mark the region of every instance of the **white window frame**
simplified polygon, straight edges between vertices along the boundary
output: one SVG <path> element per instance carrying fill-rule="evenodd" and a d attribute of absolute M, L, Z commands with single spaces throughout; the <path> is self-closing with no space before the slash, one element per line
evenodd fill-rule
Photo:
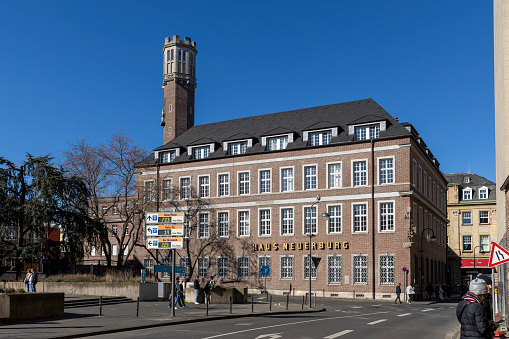
<path fill-rule="evenodd" d="M 280 258 L 280 279 L 283 280 L 293 280 L 295 275 L 295 259 L 294 255 L 281 255 Z M 287 261 L 288 260 L 289 262 L 282 263 L 284 262 L 282 261 Z"/>
<path fill-rule="evenodd" d="M 200 278 L 207 278 L 209 277 L 209 273 L 210 263 L 209 257 L 199 257 L 197 261 L 198 261 L 197 266 L 197 273 Z M 203 272 L 206 271 L 206 273 Z"/>
<path fill-rule="evenodd" d="M 327 284 L 330 285 L 342 285 L 343 271 L 343 266 L 342 255 L 338 255 L 334 254 L 335 255 L 327 255 Z M 339 281 L 335 281 L 337 280 L 335 278 L 332 282 L 330 278 L 331 276 L 330 272 L 331 268 L 331 258 L 339 258 L 340 265 L 339 268 Z M 337 267 L 333 267 L 336 269 L 337 271 Z"/>
<path fill-rule="evenodd" d="M 113 244 L 112 247 L 112 256 L 118 256 L 118 246 L 117 244 Z"/>
<path fill-rule="evenodd" d="M 198 227 L 197 238 L 200 239 L 205 239 L 210 237 L 210 216 L 209 212 L 201 212 L 199 213 L 198 214 Z M 201 218 L 202 214 L 203 216 L 207 215 L 207 221 L 206 225 L 202 226 L 202 222 Z M 203 229 L 203 233 L 202 231 L 202 227 L 206 227 Z"/>
<path fill-rule="evenodd" d="M 214 143 L 206 144 L 191 146 L 187 147 L 188 156 L 189 155 L 190 155 L 192 160 L 193 159 L 204 159 L 209 157 L 211 153 L 215 152 L 215 146 L 216 145 Z M 199 154 L 194 152 L 199 150 Z"/>
<path fill-rule="evenodd" d="M 343 232 L 343 204 L 341 203 L 339 204 L 331 204 L 326 205 L 327 209 L 327 214 L 328 212 L 330 217 L 327 223 L 327 231 L 326 229 L 327 234 L 342 234 Z M 331 229 L 330 222 L 333 216 L 331 214 L 331 210 L 329 210 L 333 207 L 339 207 L 340 214 L 339 217 L 339 226 L 340 230 L 338 233 L 337 231 L 331 232 L 330 229 Z"/>
<path fill-rule="evenodd" d="M 366 254 L 362 254 L 363 253 L 356 255 L 357 254 L 352 255 L 352 285 L 366 285 L 368 284 L 369 276 L 369 256 Z M 366 275 L 365 279 L 363 279 L 358 281 L 357 282 L 355 272 L 356 274 L 355 258 L 361 256 L 366 258 L 366 261 L 365 259 L 366 266 L 365 264 L 366 270 Z M 360 270 L 364 267 L 359 267 Z"/>
<path fill-rule="evenodd" d="M 265 193 L 271 193 L 272 191 L 272 171 L 271 167 L 266 169 L 259 169 L 258 171 L 259 185 L 259 192 L 260 194 Z M 267 180 L 266 178 L 262 178 L 262 173 L 265 173 L 268 172 L 269 177 Z M 266 187 L 264 187 L 267 183 L 264 183 L 264 181 L 268 181 L 268 183 L 268 191 Z"/>
<path fill-rule="evenodd" d="M 230 212 L 228 211 L 218 211 L 217 214 L 217 227 L 218 237 L 223 238 L 228 238 L 230 235 Z M 223 221 L 221 219 L 221 215 L 225 215 L 224 214 L 226 215 L 226 231 L 227 232 L 223 233 L 224 229 Z"/>
<path fill-rule="evenodd" d="M 172 197 L 172 194 L 173 182 L 172 178 L 166 178 L 162 180 L 162 184 L 163 183 L 161 190 L 161 201 L 170 201 Z M 167 184 L 168 182 L 169 184 L 169 185 Z"/>
<path fill-rule="evenodd" d="M 258 236 L 261 237 L 270 237 L 272 234 L 272 209 L 270 208 L 259 208 L 258 211 Z M 268 217 L 270 218 L 266 219 L 266 218 L 262 219 L 262 213 L 266 213 L 264 212 L 268 212 Z M 268 227 L 268 233 L 263 233 L 262 235 L 262 230 L 265 232 Z M 264 223 L 268 223 L 265 226 Z"/>
<path fill-rule="evenodd" d="M 489 193 L 489 191 L 487 187 L 485 186 L 479 188 L 479 200 L 483 200 L 488 199 Z M 484 198 L 483 196 L 484 193 Z"/>
<path fill-rule="evenodd" d="M 144 183 L 144 201 L 147 202 L 151 202 L 155 201 L 155 181 L 153 180 L 145 180 Z M 103 208 L 103 215 L 106 215 L 106 213 L 104 213 L 104 206 Z M 152 187 L 150 188 L 146 186 L 151 185 Z"/>
<path fill-rule="evenodd" d="M 461 211 L 461 224 L 464 225 L 472 225 L 472 211 Z M 466 223 L 464 222 L 465 218 L 464 217 L 464 213 L 470 213 L 470 223 Z"/>
<path fill-rule="evenodd" d="M 378 258 L 379 272 L 379 284 L 385 286 L 392 286 L 396 284 L 396 256 L 393 254 L 379 254 Z M 386 265 L 387 266 L 382 266 L 382 258 L 385 258 L 383 257 L 389 258 L 387 257 L 392 257 L 393 266 L 392 264 L 392 266 Z M 387 272 L 387 277 L 384 279 L 382 279 L 382 274 L 385 269 Z M 391 282 L 389 276 L 392 275 L 392 280 Z"/>
<path fill-rule="evenodd" d="M 317 268 L 313 261 L 309 258 L 309 254 L 305 254 L 304 256 L 303 254 L 303 263 L 302 268 L 303 280 L 309 280 L 309 276 L 306 273 L 310 271 L 311 276 L 311 280 L 316 280 L 317 278 Z M 311 258 L 315 257 L 315 258 L 319 256 L 317 255 L 312 255 Z M 311 267 L 308 267 L 308 263 L 309 265 Z"/>
<path fill-rule="evenodd" d="M 472 188 L 468 187 L 462 190 L 462 200 L 472 200 L 472 192 L 473 194 Z"/>
<path fill-rule="evenodd" d="M 338 161 L 340 162 L 330 162 L 326 163 L 327 169 L 327 174 L 326 178 L 327 182 L 327 188 L 331 189 L 332 188 L 339 188 L 343 187 L 343 166 L 342 161 Z M 339 165 L 339 175 L 338 173 L 334 173 L 334 180 L 331 180 L 331 175 L 330 167 L 335 165 Z"/>
<path fill-rule="evenodd" d="M 303 141 L 304 141 L 310 144 L 310 134 L 315 133 L 317 133 L 331 131 L 332 135 L 331 134 L 331 139 L 338 136 L 338 127 L 328 127 L 330 128 L 319 129 L 315 130 L 303 131 Z"/>
<path fill-rule="evenodd" d="M 186 200 L 191 199 L 192 191 L 191 186 L 192 188 L 192 181 L 190 176 L 186 176 L 184 177 L 179 177 L 179 199 L 182 200 Z M 189 186 L 183 186 L 183 185 L 182 181 L 188 179 L 189 179 Z"/>
<path fill-rule="evenodd" d="M 248 148 L 252 147 L 252 139 L 245 139 L 241 140 L 237 140 L 233 141 L 223 142 L 223 150 L 225 150 L 226 151 L 228 155 L 235 155 L 244 154 L 246 153 Z"/>
<path fill-rule="evenodd" d="M 352 159 L 351 162 L 351 186 L 354 187 L 363 187 L 368 186 L 369 180 L 368 181 L 369 176 L 369 172 L 368 165 L 369 167 L 368 159 Z M 365 184 L 362 184 L 362 179 L 360 184 L 356 184 L 355 179 L 356 172 L 355 167 L 355 163 L 359 163 L 364 161 L 365 165 L 365 169 L 364 171 L 360 170 L 359 174 L 362 178 L 362 173 L 365 172 Z"/>
<path fill-rule="evenodd" d="M 309 206 L 303 206 L 302 209 L 302 229 L 303 235 L 307 235 L 306 230 L 306 225 L 307 227 L 306 221 L 307 219 L 306 214 L 306 210 L 310 208 L 310 226 L 309 224 L 310 229 L 310 233 L 315 235 L 318 234 L 318 210 L 317 205 L 311 207 L 311 205 L 307 205 Z M 314 226 L 315 232 L 313 232 L 313 218 L 315 222 Z M 314 219 L 313 217 L 313 212 L 314 210 L 315 214 Z"/>
<path fill-rule="evenodd" d="M 479 224 L 484 225 L 490 224 L 489 219 L 489 211 L 485 210 L 481 210 L 483 211 L 479 211 Z M 486 217 L 483 217 L 481 215 L 481 213 L 484 213 L 482 212 L 486 213 Z M 485 222 L 482 222 L 482 219 L 484 218 L 488 221 Z"/>
<path fill-rule="evenodd" d="M 329 145 L 333 136 L 332 137 L 332 133 L 333 133 L 331 129 L 323 129 L 325 130 L 313 131 L 308 132 L 308 142 L 309 146 L 316 146 Z M 317 143 L 314 143 L 313 137 L 316 135 L 318 138 Z"/>
<path fill-rule="evenodd" d="M 250 257 L 248 256 L 239 256 L 241 257 L 237 257 L 237 278 L 240 279 L 249 279 L 250 275 Z M 242 262 L 247 259 L 247 265 L 243 265 L 246 264 Z M 245 274 L 246 272 L 247 270 L 247 274 Z"/>
<path fill-rule="evenodd" d="M 284 207 L 280 207 L 280 235 L 283 236 L 291 236 L 295 235 L 295 211 L 293 206 L 288 206 Z M 284 212 L 286 210 L 291 210 L 292 215 L 291 220 L 291 224 L 292 232 L 283 233 L 283 228 L 285 219 Z M 289 221 L 291 219 L 285 218 Z"/>
<path fill-rule="evenodd" d="M 348 126 L 349 135 L 354 135 L 354 140 L 359 141 L 365 140 L 378 139 L 381 132 L 386 130 L 386 121 L 376 121 L 368 123 L 351 125 Z M 359 138 L 357 132 L 359 129 L 364 131 L 365 138 Z M 373 139 L 372 134 L 372 128 L 374 128 L 374 133 L 379 132 Z M 378 126 L 378 131 L 376 130 Z"/>
<path fill-rule="evenodd" d="M 222 197 L 229 196 L 230 194 L 230 173 L 218 173 L 217 176 L 217 195 L 218 197 Z M 227 182 L 225 183 L 221 183 L 221 176 L 226 176 L 227 178 Z M 222 194 L 222 189 L 221 191 L 222 185 L 226 187 L 227 193 L 228 194 Z"/>
<path fill-rule="evenodd" d="M 210 175 L 201 175 L 199 176 L 198 177 L 198 194 L 200 198 L 209 198 L 210 196 Z M 206 184 L 202 184 L 201 180 L 205 178 L 207 178 L 208 182 Z"/>
<path fill-rule="evenodd" d="M 257 273 L 259 278 L 262 279 L 271 279 L 272 273 L 272 264 L 271 255 L 262 255 L 258 256 L 258 262 Z M 261 271 L 261 267 L 264 266 L 268 266 L 266 265 L 262 265 L 261 258 L 264 258 L 264 260 L 268 259 L 269 263 L 270 271 L 268 276 L 262 276 Z"/>
<path fill-rule="evenodd" d="M 462 238 L 462 247 L 461 247 L 463 252 L 472 252 L 473 245 L 472 242 L 472 235 L 463 235 Z M 470 244 L 470 249 L 465 249 L 465 244 Z M 465 242 L 466 237 L 467 239 L 468 237 L 470 241 L 469 242 Z"/>
<path fill-rule="evenodd" d="M 393 184 L 395 183 L 395 156 L 388 156 L 386 157 L 381 157 L 377 158 L 378 170 L 378 185 L 382 185 Z M 390 168 L 382 169 L 381 166 L 381 162 L 385 160 L 392 160 L 392 167 Z M 390 178 L 390 180 L 386 179 L 388 181 L 386 182 L 382 182 L 382 176 L 383 172 L 389 172 L 387 171 L 392 171 L 392 176 L 390 176 L 386 175 L 386 178 Z"/>
<path fill-rule="evenodd" d="M 395 227 L 396 225 L 396 211 L 395 200 L 389 200 L 385 201 L 378 201 L 378 232 L 381 233 L 395 233 L 396 229 Z M 392 215 L 392 230 L 382 230 L 382 204 L 392 204 L 392 213 L 387 213 L 388 216 Z"/>
<path fill-rule="evenodd" d="M 284 167 L 280 168 L 280 192 L 290 192 L 294 191 L 295 187 L 295 171 L 293 166 L 291 167 Z M 284 186 L 285 180 L 284 173 L 283 175 L 284 170 L 291 170 L 291 180 L 288 176 L 288 186 L 289 188 L 291 184 L 291 189 L 284 190 Z"/>
<path fill-rule="evenodd" d="M 250 171 L 240 171 L 238 172 L 237 173 L 238 185 L 237 190 L 238 188 L 238 195 L 249 195 L 250 193 L 250 184 L 251 178 Z M 245 185 L 246 181 L 241 181 L 240 177 L 241 175 L 242 174 L 246 174 L 248 175 L 247 186 L 240 186 L 243 184 Z M 241 188 L 242 187 L 247 188 L 247 192 L 244 190 L 242 193 Z"/>
<path fill-rule="evenodd" d="M 489 253 L 490 251 L 490 235 L 484 234 L 480 234 L 479 237 L 479 243 L 481 247 L 480 250 L 486 253 Z M 488 241 L 487 239 L 486 248 L 486 250 L 483 249 L 483 240 L 482 242 L 483 237 L 487 237 Z"/>
<path fill-rule="evenodd" d="M 261 140 L 263 145 L 261 146 L 266 147 L 267 152 L 268 151 L 280 150 L 281 148 L 275 149 L 270 149 L 269 144 L 271 139 L 279 138 L 283 138 L 285 137 L 287 138 L 287 142 L 284 148 L 282 148 L 282 149 L 286 149 L 288 145 L 294 141 L 293 134 L 294 133 L 287 133 L 285 134 L 281 134 L 266 136 L 262 136 Z M 281 146 L 280 143 L 279 141 L 277 145 Z"/>
<path fill-rule="evenodd" d="M 302 166 L 303 184 L 303 190 L 314 190 L 318 189 L 318 165 L 316 164 L 307 164 Z M 308 177 L 306 173 L 306 168 L 314 168 L 315 170 L 315 174 L 313 175 L 309 175 L 309 178 L 310 188 L 307 188 L 308 181 Z M 313 178 L 314 178 L 315 186 L 311 188 L 311 183 L 313 182 Z"/>
<path fill-rule="evenodd" d="M 220 256 L 216 258 L 217 278 L 220 279 L 228 279 L 229 277 L 229 264 L 230 264 L 228 256 Z M 224 261 L 226 262 L 226 266 L 225 268 Z"/>
<path fill-rule="evenodd" d="M 251 216 L 250 210 L 246 209 L 244 210 L 237 210 L 237 236 L 240 237 L 249 237 L 250 235 L 250 214 Z M 242 213 L 247 213 L 247 225 L 245 225 L 247 232 L 247 234 L 241 234 L 241 227 L 240 223 L 244 220 L 241 220 L 240 215 Z"/>
<path fill-rule="evenodd" d="M 352 203 L 351 206 L 351 219 L 352 217 L 351 224 L 352 225 L 351 232 L 354 233 L 368 233 L 369 217 L 369 210 L 368 203 L 364 202 L 365 203 L 359 202 L 361 203 Z M 365 230 L 355 231 L 355 216 L 356 218 L 355 211 L 355 206 L 364 206 L 366 211 L 365 216 L 365 224 L 364 226 Z"/>

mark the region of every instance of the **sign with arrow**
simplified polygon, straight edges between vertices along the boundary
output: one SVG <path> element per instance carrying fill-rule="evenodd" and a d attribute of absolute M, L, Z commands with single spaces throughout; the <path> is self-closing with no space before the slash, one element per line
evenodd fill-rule
<path fill-rule="evenodd" d="M 183 247 L 183 238 L 153 238 L 151 239 L 147 239 L 147 249 L 182 249 Z"/>
<path fill-rule="evenodd" d="M 499 245 L 495 242 L 492 242 L 491 255 L 490 253 L 489 267 L 492 268 L 495 266 L 499 265 L 506 262 L 509 262 L 509 251 L 508 251 Z"/>
<path fill-rule="evenodd" d="M 146 231 L 146 235 L 149 237 L 154 236 L 152 237 L 161 236 L 183 236 L 184 234 L 184 226 L 182 225 L 147 225 Z"/>
<path fill-rule="evenodd" d="M 147 212 L 145 219 L 145 223 L 148 225 L 149 224 L 159 224 L 180 223 L 184 223 L 184 218 L 185 220 L 184 213 L 182 212 Z"/>

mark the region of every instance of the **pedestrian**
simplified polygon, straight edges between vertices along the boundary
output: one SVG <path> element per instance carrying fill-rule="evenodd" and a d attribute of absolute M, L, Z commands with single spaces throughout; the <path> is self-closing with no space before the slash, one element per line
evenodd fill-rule
<path fill-rule="evenodd" d="M 435 284 L 435 293 L 436 301 L 439 301 L 439 294 L 440 284 Z"/>
<path fill-rule="evenodd" d="M 211 282 L 212 281 L 208 280 L 204 288 L 205 300 L 206 303 L 210 304 L 211 298 Z"/>
<path fill-rule="evenodd" d="M 179 293 L 179 299 L 181 302 L 181 307 L 186 308 L 187 308 L 186 304 L 185 303 L 185 293 L 183 282 L 184 279 L 180 280 L 180 281 L 178 285 L 179 287 L 178 295 Z"/>
<path fill-rule="evenodd" d="M 197 275 L 194 281 L 195 300 L 195 304 L 199 304 L 198 299 L 200 288 L 200 284 L 198 276 Z"/>
<path fill-rule="evenodd" d="M 433 292 L 433 288 L 432 284 L 428 282 L 427 287 L 426 285 L 426 290 L 428 298 L 428 301 L 431 301 L 431 297 Z"/>
<path fill-rule="evenodd" d="M 36 292 L 37 276 L 37 274 L 33 268 L 31 268 L 30 271 L 31 275 L 30 273 L 29 284 L 29 288 L 30 292 Z"/>
<path fill-rule="evenodd" d="M 461 339 L 472 338 L 479 338 L 492 339 L 492 333 L 501 325 L 488 320 L 483 305 L 488 289 L 486 283 L 483 279 L 477 278 L 470 282 L 469 290 L 463 297 L 461 302 L 457 304 L 456 313 L 457 318 L 461 325 L 460 336 Z"/>
<path fill-rule="evenodd" d="M 182 305 L 183 303 L 180 296 L 180 278 L 177 276 L 175 279 L 174 298 L 174 304 L 172 307 L 171 301 L 168 308 L 175 307 L 173 308 L 178 309 L 177 304 L 177 302 L 179 306 L 183 307 L 186 305 Z"/>
<path fill-rule="evenodd" d="M 485 301 L 484 299 L 483 305 L 488 322 L 493 320 L 492 307 L 492 297 L 491 293 L 492 285 L 492 281 L 490 277 L 486 275 L 481 275 L 477 278 L 484 280 L 488 288 L 488 291 L 485 296 Z"/>
<path fill-rule="evenodd" d="M 30 288 L 29 281 L 31 273 L 30 269 L 28 269 L 26 273 L 26 275 L 24 279 L 24 282 L 26 287 L 26 291 L 29 292 L 30 292 Z"/>
<path fill-rule="evenodd" d="M 399 299 L 399 301 L 400 305 L 402 303 L 400 298 L 401 290 L 401 283 L 398 283 L 398 286 L 396 288 L 396 294 L 397 296 L 395 300 L 395 305 Z"/>
<path fill-rule="evenodd" d="M 411 283 L 407 286 L 406 290 L 407 298 L 407 303 L 410 304 L 411 304 L 412 296 L 415 294 L 415 290 Z"/>
<path fill-rule="evenodd" d="M 444 294 L 445 294 L 441 284 L 438 285 L 439 288 L 438 301 L 444 301 Z"/>

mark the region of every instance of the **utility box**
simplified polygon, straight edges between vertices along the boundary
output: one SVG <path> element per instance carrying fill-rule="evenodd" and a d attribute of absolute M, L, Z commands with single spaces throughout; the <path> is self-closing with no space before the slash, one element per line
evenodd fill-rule
<path fill-rule="evenodd" d="M 171 294 L 171 283 L 165 282 L 158 282 L 158 298 L 162 298 L 163 300 L 167 300 L 170 298 Z"/>

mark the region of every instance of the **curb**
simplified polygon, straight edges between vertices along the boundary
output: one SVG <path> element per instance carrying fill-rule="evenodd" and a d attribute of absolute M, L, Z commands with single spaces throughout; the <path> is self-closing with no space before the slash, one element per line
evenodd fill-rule
<path fill-rule="evenodd" d="M 318 308 L 318 309 L 291 311 L 283 311 L 273 312 L 242 314 L 232 315 L 214 316 L 201 318 L 181 320 L 168 323 L 158 323 L 147 325 L 143 325 L 116 329 L 104 330 L 79 334 L 52 337 L 49 339 L 66 339 L 81 338 L 114 333 L 118 333 L 151 328 L 163 327 L 191 323 L 230 319 L 252 317 L 271 315 L 292 314 L 309 313 L 322 312 L 327 310 L 324 308 Z"/>

